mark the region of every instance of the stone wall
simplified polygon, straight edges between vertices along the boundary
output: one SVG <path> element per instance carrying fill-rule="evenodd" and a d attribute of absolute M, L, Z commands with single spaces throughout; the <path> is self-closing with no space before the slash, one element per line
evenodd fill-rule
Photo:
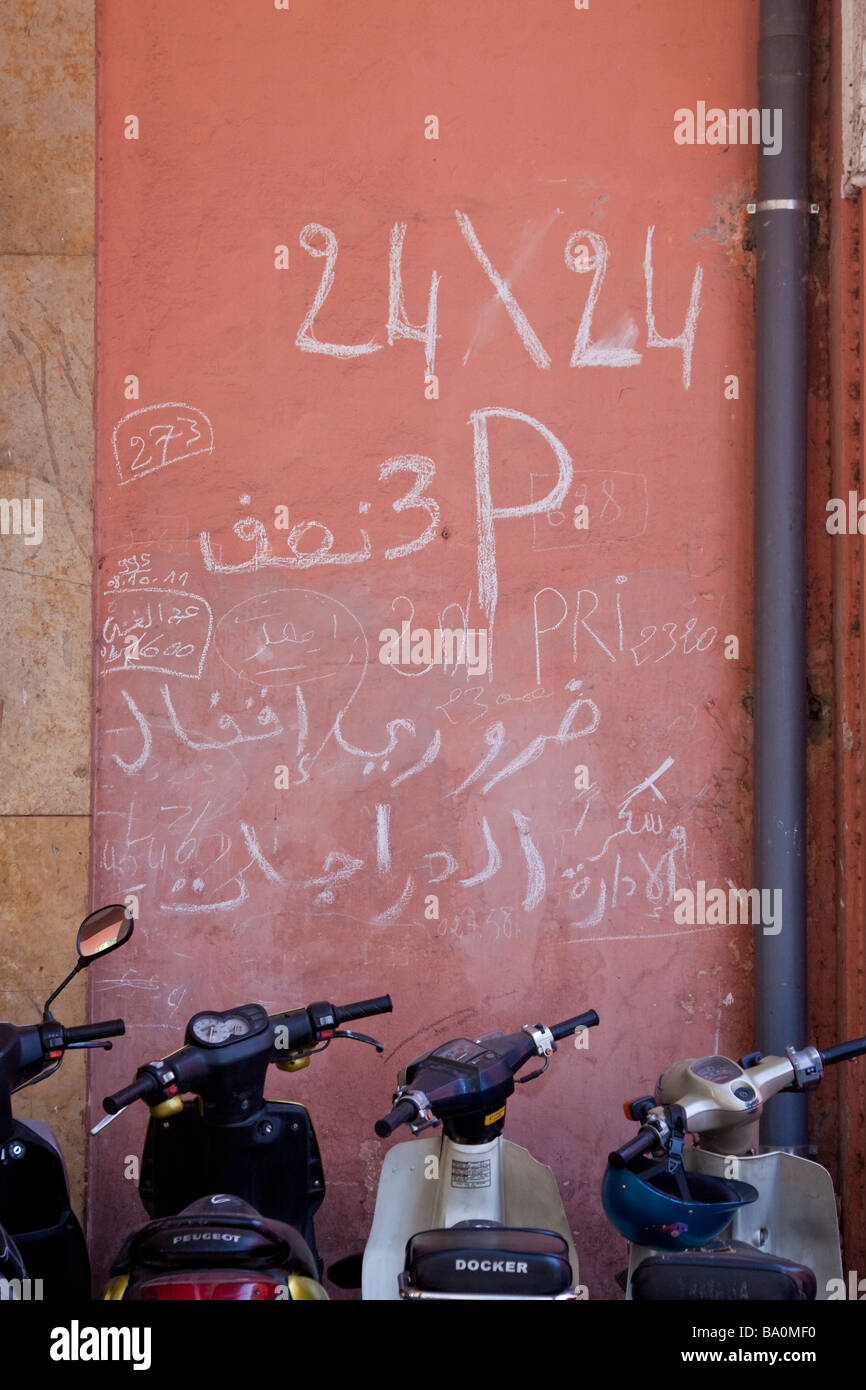
<path fill-rule="evenodd" d="M 75 927 L 88 908 L 90 780 L 90 702 L 94 229 L 94 21 L 92 0 L 5 0 L 0 17 L 0 357 L 0 497 L 11 503 L 0 539 L 0 1017 L 37 1022 L 43 1000 L 73 964 Z M 74 1199 L 80 1213 L 84 1186 L 85 1053 L 72 1053 L 54 1078 L 20 1095 L 15 1111 L 47 1121 L 60 1139 L 70 1171 Z M 84 985 L 78 980 L 58 1004 L 57 1017 L 69 1024 L 84 1021 Z M 20 529 L 15 533 L 17 505 L 25 500 Z"/>

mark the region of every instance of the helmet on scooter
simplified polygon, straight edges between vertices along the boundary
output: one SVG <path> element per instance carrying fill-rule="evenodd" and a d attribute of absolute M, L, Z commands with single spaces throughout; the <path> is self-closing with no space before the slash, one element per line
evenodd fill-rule
<path fill-rule="evenodd" d="M 626 1166 L 617 1168 L 609 1163 L 602 1186 L 603 1205 L 608 1218 L 617 1230 L 630 1242 L 658 1249 L 677 1251 L 700 1247 L 720 1234 L 738 1208 L 756 1200 L 759 1194 L 755 1187 L 747 1183 L 680 1168 L 677 1172 L 666 1171 L 666 1166 L 641 1156 Z"/>

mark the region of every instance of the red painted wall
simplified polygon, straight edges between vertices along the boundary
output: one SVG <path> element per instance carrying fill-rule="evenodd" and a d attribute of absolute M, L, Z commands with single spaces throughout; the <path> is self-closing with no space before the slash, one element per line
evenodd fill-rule
<path fill-rule="evenodd" d="M 756 7 L 628 3 L 577 10 L 569 0 L 311 3 L 156 0 L 146 8 L 100 4 L 100 102 L 96 898 L 139 897 L 135 944 L 105 964 L 93 988 L 96 1013 L 127 1018 L 128 1038 L 92 1065 L 92 1110 L 143 1061 L 176 1048 L 191 1012 L 257 999 L 272 1009 L 325 996 L 338 1001 L 391 990 L 396 1011 L 379 1025 L 387 1061 L 348 1046 L 272 1092 L 304 1100 L 317 1119 L 329 1190 L 319 1226 L 326 1259 L 358 1247 L 367 1231 L 382 1145 L 371 1134 L 403 1062 L 438 1040 L 597 1008 L 602 1018 L 586 1052 L 563 1046 L 548 1075 L 513 1098 L 508 1133 L 554 1167 L 565 1195 L 591 1297 L 614 1297 L 624 1251 L 605 1225 L 598 1196 L 604 1153 L 628 1133 L 619 1107 L 676 1057 L 751 1044 L 751 927 L 676 924 L 675 889 L 748 884 L 751 572 L 751 256 L 743 248 L 756 149 L 674 143 L 676 108 L 755 102 Z M 90 1229 L 102 1258 L 140 1217 L 123 1158 L 138 1149 L 146 1115 L 140 1107 L 92 1143 Z M 487 673 L 381 664 L 379 632 L 403 623 L 485 629 L 492 643 Z M 423 340 L 433 282 L 437 311 L 435 344 Z M 739 637 L 739 660 L 724 659 L 727 635 Z M 726 375 L 739 376 L 739 399 L 725 399 Z M 579 504 L 588 506 L 588 531 L 573 525 Z"/>

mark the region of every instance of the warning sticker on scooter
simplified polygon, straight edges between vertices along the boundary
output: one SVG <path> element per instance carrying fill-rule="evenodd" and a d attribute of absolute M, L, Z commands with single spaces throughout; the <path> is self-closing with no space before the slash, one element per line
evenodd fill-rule
<path fill-rule="evenodd" d="M 450 1181 L 452 1188 L 469 1189 L 491 1187 L 491 1165 L 489 1159 L 485 1159 L 470 1161 L 452 1159 Z"/>

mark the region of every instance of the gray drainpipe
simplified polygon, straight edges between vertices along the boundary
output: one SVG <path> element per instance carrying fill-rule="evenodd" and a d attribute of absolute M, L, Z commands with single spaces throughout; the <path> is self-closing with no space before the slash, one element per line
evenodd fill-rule
<path fill-rule="evenodd" d="M 807 1038 L 805 833 L 806 827 L 805 495 L 807 372 L 807 285 L 809 245 L 809 0 L 760 0 L 759 107 L 782 112 L 782 144 L 779 154 L 758 153 L 756 330 L 755 669 L 755 886 L 782 893 L 782 928 L 775 936 L 756 930 L 756 1044 L 766 1054 L 784 1054 L 785 1045 L 803 1046 Z M 761 1126 L 761 1144 L 793 1149 L 807 1144 L 805 1096 L 783 1093 L 770 1103 Z"/>

